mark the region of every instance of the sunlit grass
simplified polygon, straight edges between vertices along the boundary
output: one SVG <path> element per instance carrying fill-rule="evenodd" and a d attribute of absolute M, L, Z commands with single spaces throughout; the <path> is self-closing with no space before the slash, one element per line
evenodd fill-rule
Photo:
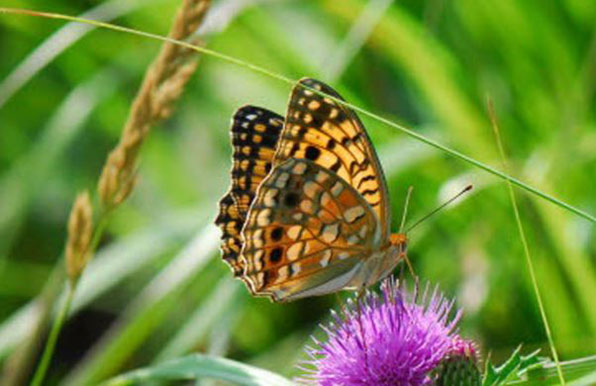
<path fill-rule="evenodd" d="M 173 118 L 149 141 L 141 159 L 141 182 L 131 200 L 109 221 L 108 234 L 75 299 L 75 311 L 85 317 L 92 309 L 109 315 L 110 323 L 93 333 L 92 350 L 69 365 L 70 371 L 54 365 L 52 379 L 66 379 L 75 384 L 195 351 L 215 350 L 218 354 L 267 367 L 269 357 L 286 367 L 274 370 L 290 375 L 296 357 L 274 344 L 284 338 L 306 336 L 334 299 L 313 299 L 289 305 L 271 305 L 244 295 L 224 297 L 225 279 L 233 280 L 217 257 L 217 235 L 208 224 L 214 217 L 216 200 L 226 187 L 230 148 L 227 130 L 233 110 L 246 102 L 284 112 L 289 85 L 207 57 Z M 489 165 L 500 165 L 482 102 L 487 91 L 494 97 L 513 168 L 522 181 L 593 214 L 596 210 L 594 155 L 596 151 L 593 83 L 595 7 L 571 1 L 545 7 L 539 2 L 463 2 L 442 5 L 431 29 L 425 16 L 435 10 L 410 2 L 392 5 L 371 29 L 369 38 L 334 84 L 351 103 L 374 112 Z M 49 272 L 62 247 L 66 214 L 75 192 L 94 183 L 106 152 L 114 143 L 144 65 L 105 54 L 96 57 L 93 43 L 118 44 L 124 34 L 98 30 L 77 44 L 12 97 L 0 112 L 4 140 L 0 147 L 0 203 L 12 214 L 2 224 L 1 258 L 11 260 L 4 269 L 27 269 L 34 262 Z M 380 153 L 389 179 L 395 219 L 399 214 L 407 186 L 414 185 L 411 219 L 417 218 L 443 200 L 438 194 L 454 181 L 471 182 L 478 186 L 473 196 L 418 229 L 412 236 L 411 258 L 419 274 L 457 295 L 467 311 L 463 329 L 477 337 L 494 359 L 504 358 L 518 343 L 546 349 L 547 343 L 507 196 L 496 179 L 409 139 L 369 117 L 363 117 Z M 593 354 L 596 343 L 596 309 L 591 306 L 596 292 L 594 224 L 524 193 L 520 200 L 529 244 L 552 333 L 563 360 Z M 325 66 L 365 8 L 366 1 L 298 3 L 282 2 L 240 12 L 225 30 L 209 37 L 208 48 L 231 55 L 236 64 L 255 63 L 283 76 L 282 81 L 327 74 Z M 27 329 L 12 337 L 10 318 L 25 326 L 33 320 L 16 311 L 35 295 L 2 293 L 7 301 L 1 310 L 5 323 L 0 328 L 0 351 L 5 358 L 24 337 Z M 220 296 L 241 309 L 236 317 L 220 311 L 231 326 L 219 334 L 192 330 L 194 323 Z M 2 26 L 9 39 L 23 40 L 31 50 L 45 35 L 24 35 L 12 22 Z M 72 125 L 72 131 L 52 129 L 50 115 L 59 113 L 59 101 L 78 86 L 87 88 L 64 102 L 67 107 L 57 127 Z M 148 64 L 155 46 L 148 39 L 126 38 L 125 45 L 138 45 L 139 61 Z M 163 31 L 144 10 L 133 22 L 144 31 Z M 9 60 L 0 66 L 1 79 L 25 56 L 24 50 L 8 54 Z M 40 121 L 58 134 L 51 141 L 43 139 Z M 87 100 L 79 96 L 89 95 L 88 114 L 72 108 Z M 69 351 L 74 334 L 67 329 L 63 348 Z M 112 81 L 96 81 L 93 74 L 107 74 Z M 65 84 L 61 72 L 70 72 Z M 16 16 L 1 15 L 3 22 Z"/>

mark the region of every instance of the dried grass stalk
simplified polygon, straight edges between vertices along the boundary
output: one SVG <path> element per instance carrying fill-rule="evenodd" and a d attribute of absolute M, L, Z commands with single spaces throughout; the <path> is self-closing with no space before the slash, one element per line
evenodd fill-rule
<path fill-rule="evenodd" d="M 164 43 L 158 56 L 146 72 L 143 82 L 132 106 L 119 143 L 108 156 L 98 183 L 98 193 L 104 209 L 109 210 L 118 205 L 128 197 L 134 187 L 136 180 L 136 162 L 139 150 L 151 127 L 161 120 L 171 115 L 174 102 L 179 98 L 185 86 L 198 65 L 198 57 L 195 51 L 169 43 Z M 202 21 L 210 4 L 210 0 L 184 0 L 174 21 L 169 37 L 179 40 L 187 40 L 198 27 Z M 191 43 L 199 43 L 195 40 Z"/>
<path fill-rule="evenodd" d="M 126 199 L 134 187 L 136 176 L 136 159 L 141 146 L 149 131 L 150 127 L 171 114 L 173 104 L 180 96 L 186 84 L 197 67 L 198 57 L 194 51 L 165 42 L 156 59 L 147 71 L 139 91 L 133 103 L 119 143 L 108 155 L 98 183 L 99 198 L 104 210 L 110 210 Z M 67 272 L 72 285 L 76 283 L 91 256 L 93 232 L 92 215 L 93 211 L 88 191 L 76 197 L 69 219 L 66 252 Z M 59 286 L 51 284 L 40 296 L 40 305 L 39 316 L 29 339 L 5 361 L 5 365 L 0 384 L 23 384 L 30 375 L 31 362 L 35 359 L 44 328 L 49 319 L 51 305 L 59 294 Z M 187 40 L 200 25 L 210 5 L 210 0 L 184 0 L 177 14 L 169 36 L 178 40 Z M 194 39 L 193 44 L 199 43 Z"/>
<path fill-rule="evenodd" d="M 66 245 L 66 263 L 67 273 L 71 283 L 75 283 L 80 276 L 86 265 L 90 254 L 89 250 L 92 238 L 93 230 L 93 222 L 92 218 L 93 212 L 89 192 L 85 191 L 77 196 L 71 210 L 68 225 L 68 235 Z"/>

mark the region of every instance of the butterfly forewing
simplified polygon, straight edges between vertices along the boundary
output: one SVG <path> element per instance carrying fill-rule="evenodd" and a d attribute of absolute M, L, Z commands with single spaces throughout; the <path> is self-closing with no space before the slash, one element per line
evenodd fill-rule
<path fill-rule="evenodd" d="M 313 79 L 306 78 L 301 80 L 293 89 L 290 99 L 283 129 L 275 157 L 274 165 L 288 158 L 308 159 L 335 173 L 353 187 L 368 203 L 376 213 L 381 224 L 382 239 L 387 239 L 389 233 L 390 211 L 386 182 L 376 154 L 361 122 L 353 111 L 327 97 L 318 94 L 310 89 L 317 90 L 338 99 L 343 100 L 331 87 Z"/>
<path fill-rule="evenodd" d="M 255 294 L 273 296 L 276 300 L 333 292 L 343 288 L 348 282 L 355 266 L 375 249 L 380 239 L 378 221 L 371 207 L 357 191 L 335 173 L 307 159 L 291 158 L 274 167 L 272 172 L 261 183 L 242 232 L 244 243 L 240 257 L 244 271 L 244 279 Z"/>
<path fill-rule="evenodd" d="M 242 244 L 240 232 L 246 219 L 247 213 L 256 193 L 257 188 L 270 170 L 279 137 L 283 124 L 283 118 L 277 114 L 267 110 L 253 106 L 246 106 L 239 109 L 234 116 L 232 124 L 231 133 L 233 148 L 233 159 L 231 187 L 220 201 L 219 206 L 219 214 L 215 222 L 223 232 L 221 246 L 224 260 L 230 265 L 237 276 L 242 274 L 243 268 L 238 258 Z"/>

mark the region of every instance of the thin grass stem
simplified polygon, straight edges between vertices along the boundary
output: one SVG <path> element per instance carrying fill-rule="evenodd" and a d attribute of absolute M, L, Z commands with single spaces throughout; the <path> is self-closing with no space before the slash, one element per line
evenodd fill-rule
<path fill-rule="evenodd" d="M 543 192 L 501 171 L 437 142 L 399 124 L 352 104 L 325 94 L 309 87 L 305 87 L 316 93 L 324 95 L 338 103 L 402 132 L 420 141 L 447 153 L 454 157 L 459 159 L 507 181 L 533 194 L 592 222 L 596 224 L 596 217 L 584 211 Z M 0 7 L 0 13 L 20 14 L 79 22 L 116 31 L 128 33 L 179 45 L 196 51 L 237 65 L 279 80 L 291 85 L 296 84 L 296 80 L 274 72 L 248 62 L 220 52 L 160 35 L 128 28 L 108 23 L 60 14 L 34 11 L 24 9 L 6 8 Z"/>
<path fill-rule="evenodd" d="M 509 175 L 486 164 L 424 136 L 414 131 L 355 105 L 325 94 L 313 88 L 302 86 L 335 101 L 339 104 L 345 106 L 384 124 L 400 131 L 426 144 L 436 148 L 452 156 L 509 182 L 539 197 L 592 222 L 596 224 L 596 217 L 589 213 L 556 198 Z M 84 23 L 116 31 L 128 33 L 179 45 L 196 51 L 237 65 L 292 85 L 296 84 L 296 80 L 274 72 L 248 62 L 220 52 L 203 47 L 197 46 L 190 43 L 151 33 L 132 29 L 108 23 L 60 14 L 35 11 L 24 9 L 0 7 L 0 13 L 18 14 L 57 19 Z"/>
<path fill-rule="evenodd" d="M 71 307 L 72 302 L 80 277 L 80 276 L 74 281 L 69 283 L 65 301 L 62 306 L 53 324 L 40 361 L 31 384 L 33 386 L 38 386 L 42 384 L 51 361 L 59 335 Z M 108 217 L 110 212 L 102 210 L 99 215 L 98 221 L 93 233 L 89 249 L 90 253 L 96 250 L 104 230 L 107 224 Z"/>
<path fill-rule="evenodd" d="M 42 355 L 42 357 L 36 370 L 31 385 L 34 386 L 39 386 L 42 384 L 50 364 L 57 341 L 59 335 L 70 309 L 75 291 L 75 285 L 69 285 L 69 289 L 67 293 L 65 301 L 62 306 L 57 317 L 54 322 Z"/>
<path fill-rule="evenodd" d="M 507 181 L 508 190 L 517 226 L 523 247 L 526 262 L 537 301 L 547 337 L 556 367 L 561 386 L 566 384 L 550 328 L 537 282 L 534 267 L 531 259 L 530 252 L 523 225 L 521 219 L 515 193 L 511 182 Z M 502 141 L 496 117 L 491 99 L 489 98 L 487 102 L 489 114 L 503 168 L 508 171 L 507 160 Z"/>

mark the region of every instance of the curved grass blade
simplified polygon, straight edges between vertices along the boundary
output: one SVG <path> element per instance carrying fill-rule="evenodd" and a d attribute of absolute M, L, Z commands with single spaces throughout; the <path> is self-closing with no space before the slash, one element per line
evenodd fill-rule
<path fill-rule="evenodd" d="M 188 243 L 139 293 L 122 312 L 118 320 L 88 352 L 71 372 L 62 380 L 60 384 L 69 385 L 94 384 L 117 373 L 132 353 L 141 346 L 150 335 L 166 318 L 177 304 L 174 300 L 178 298 L 188 282 L 199 275 L 206 266 L 219 245 L 218 230 L 214 225 L 209 224 L 198 230 L 193 238 Z"/>
<path fill-rule="evenodd" d="M 507 186 L 510 199 L 513 209 L 517 226 L 521 240 L 523 248 L 527 266 L 530 276 L 533 288 L 539 308 L 545 331 L 553 357 L 557 366 L 558 376 L 562 385 L 566 384 L 561 368 L 557 352 L 552 335 L 549 323 L 538 286 L 534 266 L 530 254 L 528 243 L 525 234 L 524 228 L 522 223 L 516 198 L 512 184 L 508 181 Z M 507 170 L 508 167 L 505 153 L 500 134 L 499 128 L 493 106 L 492 101 L 488 98 L 488 110 L 497 145 L 503 166 Z"/>
<path fill-rule="evenodd" d="M 46 126 L 26 154 L 0 178 L 0 235 L 0 261 L 7 258 L 8 253 L 26 215 L 26 211 L 30 202 L 56 166 L 64 152 L 83 128 L 86 121 L 99 103 L 113 93 L 118 85 L 118 80 L 115 75 L 113 69 L 106 69 L 99 72 L 75 88 L 63 101 L 50 118 Z"/>
<path fill-rule="evenodd" d="M 206 336 L 211 328 L 221 320 L 226 313 L 241 310 L 243 306 L 240 300 L 244 290 L 238 281 L 230 281 L 227 277 L 222 279 L 202 305 L 191 315 L 177 333 L 157 355 L 155 362 L 166 360 L 192 351 L 192 348 L 198 346 L 198 342 Z"/>
<path fill-rule="evenodd" d="M 204 219 L 198 219 L 194 213 L 201 213 L 203 210 L 187 209 L 178 214 L 161 219 L 159 226 L 140 230 L 104 248 L 100 249 L 87 268 L 87 273 L 83 277 L 74 299 L 71 316 L 94 300 L 104 294 L 135 273 L 153 263 L 160 255 L 190 236 Z M 26 338 L 35 324 L 40 308 L 39 304 L 33 300 L 16 311 L 0 324 L 0 360 L 7 355 Z"/>
<path fill-rule="evenodd" d="M 20 63 L 15 68 L 0 84 L 0 109 L 30 80 L 58 56 L 96 27 L 89 25 L 83 25 L 72 22 L 67 24 L 55 32 L 40 44 Z M 82 18 L 94 19 L 107 21 L 115 19 L 133 11 L 140 6 L 146 6 L 150 4 L 150 1 L 144 0 L 136 0 L 123 2 L 119 0 L 114 0 L 101 3 L 92 9 L 81 14 Z M 163 1 L 165 0 L 151 0 L 152 2 Z"/>
<path fill-rule="evenodd" d="M 203 378 L 213 378 L 242 385 L 257 386 L 286 386 L 295 385 L 291 381 L 281 376 L 265 370 L 228 359 L 219 357 L 214 357 L 198 354 L 172 360 L 153 367 L 139 369 L 119 376 L 105 382 L 102 386 L 121 386 L 145 383 L 150 381 L 181 380 L 191 380 Z"/>
<path fill-rule="evenodd" d="M 362 108 L 325 94 L 317 90 L 311 89 L 311 91 L 325 96 L 340 104 L 400 131 L 424 143 L 440 150 L 509 182 L 539 197 L 590 221 L 596 224 L 596 217 L 585 211 L 571 205 L 539 190 L 503 172 L 458 151 L 450 148 L 401 125 Z M 0 7 L 0 13 L 18 14 L 79 22 L 117 31 L 176 44 L 240 66 L 289 84 L 294 85 L 297 81 L 281 74 L 276 73 L 251 63 L 220 52 L 163 36 L 107 23 L 60 14 L 45 12 L 41 12 L 24 9 Z"/>

